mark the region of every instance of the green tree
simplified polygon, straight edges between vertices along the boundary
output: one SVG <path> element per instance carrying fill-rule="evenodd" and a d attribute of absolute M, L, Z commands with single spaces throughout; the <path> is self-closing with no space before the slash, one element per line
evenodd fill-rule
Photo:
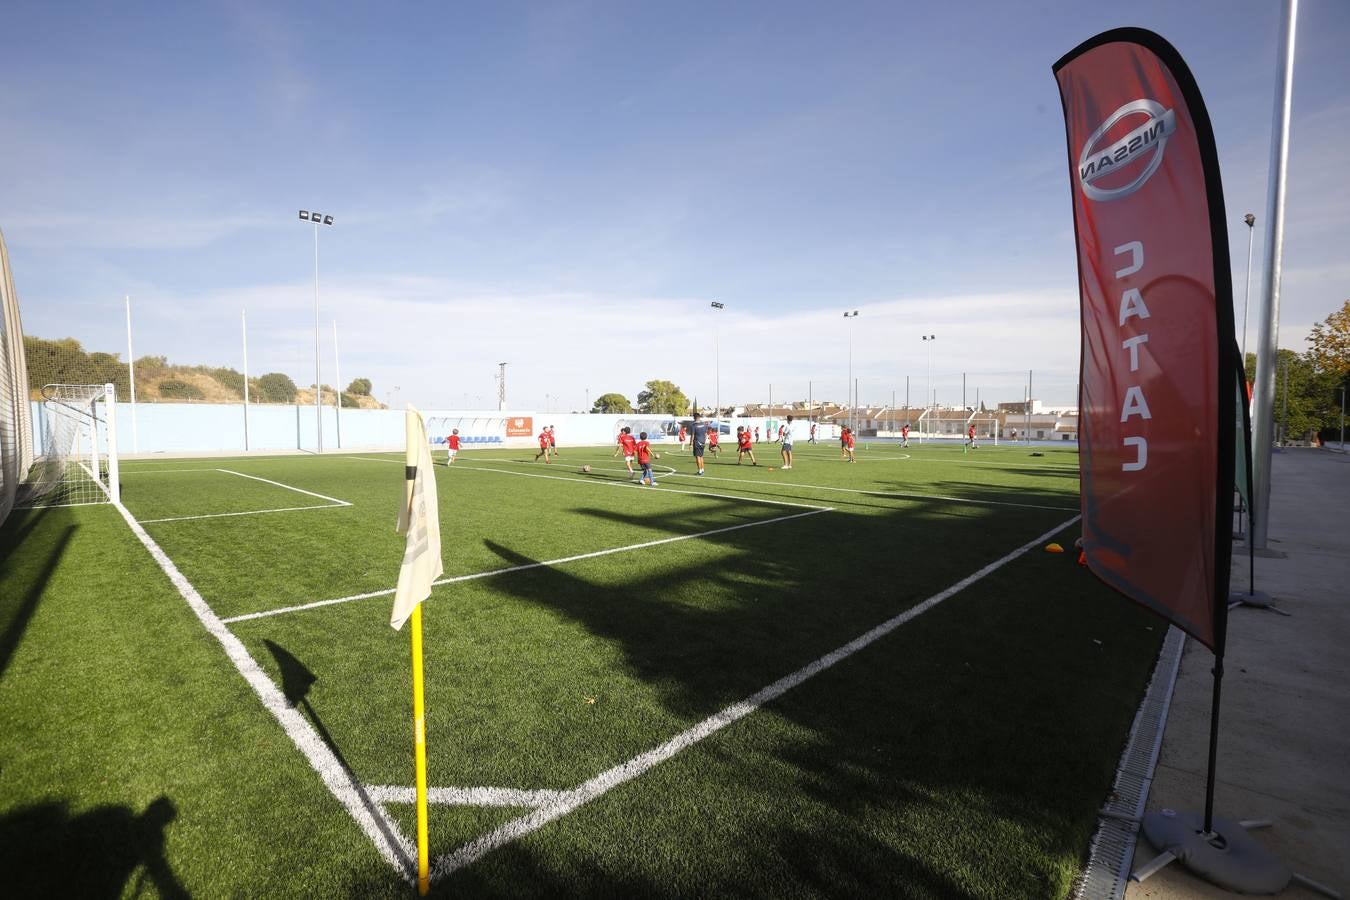
<path fill-rule="evenodd" d="M 202 400 L 204 396 L 202 390 L 195 385 L 180 379 L 167 379 L 158 383 L 158 392 L 161 397 L 169 399 Z"/>
<path fill-rule="evenodd" d="M 259 402 L 286 403 L 294 402 L 298 391 L 292 379 L 284 374 L 275 372 L 265 374 L 256 379 L 255 386 Z"/>
<path fill-rule="evenodd" d="M 1340 376 L 1350 375 L 1350 300 L 1346 300 L 1341 309 L 1333 313 L 1322 322 L 1315 324 L 1307 340 L 1312 346 L 1311 353 L 1316 365 L 1320 370 Z"/>
<path fill-rule="evenodd" d="M 347 389 L 347 393 L 357 396 L 367 396 L 371 395 L 372 389 L 372 383 L 370 379 L 366 378 L 356 378 L 351 383 Z"/>
<path fill-rule="evenodd" d="M 686 413 L 690 406 L 689 400 L 674 382 L 662 380 L 647 381 L 645 389 L 638 396 L 638 411 L 646 413 L 682 415 Z"/>
<path fill-rule="evenodd" d="M 591 413 L 625 414 L 633 412 L 632 404 L 624 395 L 612 392 L 601 395 L 595 400 Z"/>

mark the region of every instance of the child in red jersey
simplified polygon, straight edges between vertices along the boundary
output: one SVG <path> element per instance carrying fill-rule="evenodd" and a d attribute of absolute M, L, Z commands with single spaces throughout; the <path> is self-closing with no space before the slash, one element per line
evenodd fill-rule
<path fill-rule="evenodd" d="M 545 427 L 540 433 L 538 437 L 539 451 L 533 461 L 538 461 L 542 455 L 546 464 L 551 464 L 550 453 L 550 437 L 547 429 Z"/>
<path fill-rule="evenodd" d="M 908 448 L 908 438 L 910 427 L 908 423 L 907 423 L 902 426 L 901 432 L 902 438 L 902 447 Z"/>
<path fill-rule="evenodd" d="M 972 449 L 977 449 L 976 438 L 976 431 L 975 427 L 972 423 L 968 428 L 968 446 Z"/>
<path fill-rule="evenodd" d="M 451 434 L 447 440 L 447 466 L 453 464 L 461 445 L 458 429 L 453 429 Z"/>
<path fill-rule="evenodd" d="M 855 443 L 854 435 L 850 428 L 845 427 L 843 431 L 843 451 L 846 456 L 848 462 L 853 463 L 857 461 L 854 455 Z"/>
<path fill-rule="evenodd" d="M 622 451 L 631 480 L 635 479 L 636 475 L 633 468 L 633 461 L 637 451 L 637 442 L 632 436 L 630 427 L 625 426 L 621 430 L 618 439 L 618 446 L 612 456 L 616 456 Z"/>
<path fill-rule="evenodd" d="M 681 424 L 678 433 L 679 450 L 683 453 L 688 437 L 688 433 L 685 425 Z"/>
<path fill-rule="evenodd" d="M 716 423 L 708 430 L 708 449 L 715 456 L 720 454 L 719 443 L 719 439 L 720 423 Z"/>
<path fill-rule="evenodd" d="M 640 433 L 640 438 L 635 444 L 635 451 L 642 474 L 639 482 L 648 484 L 653 487 L 657 486 L 651 468 L 652 452 L 646 431 Z"/>
<path fill-rule="evenodd" d="M 738 426 L 737 431 L 737 438 L 738 460 L 737 465 L 741 465 L 743 456 L 748 455 L 753 465 L 758 466 L 754 456 L 751 441 L 751 433 L 749 429 L 742 426 Z"/>
<path fill-rule="evenodd" d="M 557 456 L 560 454 L 557 448 L 556 437 L 554 427 L 555 426 L 549 425 L 546 430 L 549 438 L 549 444 L 552 455 Z"/>

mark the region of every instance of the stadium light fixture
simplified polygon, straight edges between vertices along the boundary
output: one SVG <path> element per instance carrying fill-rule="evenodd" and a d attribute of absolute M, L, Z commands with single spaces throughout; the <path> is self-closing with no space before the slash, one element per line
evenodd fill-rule
<path fill-rule="evenodd" d="M 318 453 L 323 453 L 322 405 L 321 400 L 322 396 L 320 372 L 320 333 L 318 307 L 319 275 L 319 228 L 319 224 L 333 226 L 333 216 L 303 209 L 298 212 L 300 220 L 311 222 L 314 226 L 314 257 L 315 267 L 314 300 L 315 360 L 315 398 Z"/>
<path fill-rule="evenodd" d="M 716 411 L 715 415 L 719 424 L 721 415 L 720 398 L 720 328 L 715 326 L 714 334 L 715 340 L 715 395 Z M 718 301 L 712 301 L 710 305 L 712 309 L 725 310 L 725 304 Z"/>
<path fill-rule="evenodd" d="M 1245 374 L 1246 358 L 1245 350 L 1247 331 L 1248 309 L 1250 294 L 1253 248 L 1254 225 L 1257 218 L 1250 212 L 1244 216 L 1244 221 L 1249 229 L 1249 246 L 1246 281 L 1246 290 L 1244 300 L 1244 311 L 1242 341 L 1242 364 Z"/>
<path fill-rule="evenodd" d="M 848 376 L 848 382 L 846 386 L 846 390 L 849 396 L 849 423 L 851 431 L 856 429 L 856 421 L 854 415 L 856 400 L 856 385 L 853 377 L 852 360 L 853 338 L 853 328 L 849 327 Z M 856 319 L 860 312 L 856 310 L 846 311 L 842 314 L 847 319 Z"/>

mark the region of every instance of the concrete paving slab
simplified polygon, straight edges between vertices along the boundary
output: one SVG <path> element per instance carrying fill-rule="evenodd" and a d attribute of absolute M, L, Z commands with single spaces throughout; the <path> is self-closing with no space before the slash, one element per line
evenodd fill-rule
<path fill-rule="evenodd" d="M 1252 833 L 1295 871 L 1350 896 L 1350 456 L 1322 450 L 1287 450 L 1273 458 L 1269 538 L 1272 548 L 1287 552 L 1286 559 L 1256 559 L 1256 588 L 1271 593 L 1290 618 L 1251 608 L 1237 608 L 1230 613 L 1216 782 L 1215 815 L 1238 819 L 1272 819 L 1275 826 Z M 1147 809 L 1203 810 L 1212 681 L 1213 654 L 1195 641 L 1187 642 Z M 1145 882 L 1128 886 L 1126 898 L 1158 900 L 1231 897 L 1174 864 Z M 1248 562 L 1244 544 L 1234 543 L 1233 590 L 1247 588 Z M 1157 852 L 1141 837 L 1135 855 L 1136 868 Z M 1278 895 L 1283 898 L 1314 898 L 1322 895 L 1295 885 Z"/>

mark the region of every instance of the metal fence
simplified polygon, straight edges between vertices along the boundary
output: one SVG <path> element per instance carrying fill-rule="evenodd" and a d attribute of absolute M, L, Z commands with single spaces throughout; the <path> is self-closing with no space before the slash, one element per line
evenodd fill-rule
<path fill-rule="evenodd" d="M 32 461 L 33 445 L 27 370 L 18 301 L 3 233 L 0 231 L 0 522 L 4 521 L 14 505 L 17 490 Z"/>

